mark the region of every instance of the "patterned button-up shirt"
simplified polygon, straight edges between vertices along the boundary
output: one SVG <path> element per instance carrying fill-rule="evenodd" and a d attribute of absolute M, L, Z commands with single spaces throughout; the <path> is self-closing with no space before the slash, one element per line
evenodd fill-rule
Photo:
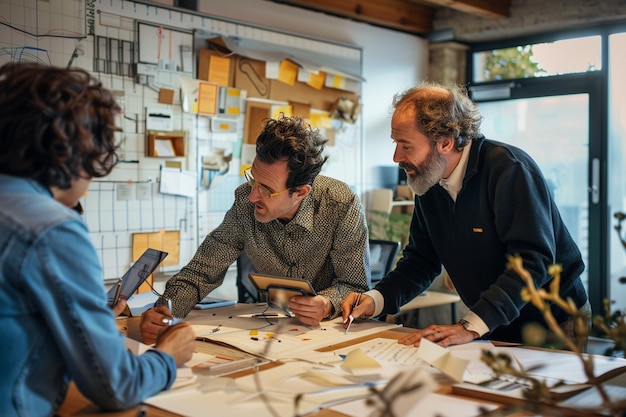
<path fill-rule="evenodd" d="M 230 265 L 234 263 L 242 251 L 249 257 L 255 270 L 260 273 L 310 280 L 316 292 L 332 302 L 334 310 L 329 319 L 341 314 L 340 302 L 350 292 L 362 292 L 368 290 L 370 279 L 368 232 L 363 208 L 357 196 L 342 181 L 318 175 L 308 196 L 304 198 L 294 218 L 286 224 L 276 220 L 265 223 L 258 222 L 254 216 L 254 205 L 248 199 L 251 190 L 247 182 L 235 189 L 235 202 L 225 215 L 223 222 L 207 236 L 188 265 L 167 282 L 165 291 L 155 305 L 165 305 L 167 297 L 172 300 L 173 309 L 172 314 L 177 317 L 185 317 L 196 303 L 221 284 Z"/>

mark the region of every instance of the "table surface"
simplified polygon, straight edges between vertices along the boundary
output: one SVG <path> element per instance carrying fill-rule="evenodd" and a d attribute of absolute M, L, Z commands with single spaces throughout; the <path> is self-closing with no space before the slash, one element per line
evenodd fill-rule
<path fill-rule="evenodd" d="M 144 405 L 117 412 L 107 412 L 101 411 L 80 393 L 72 382 L 65 400 L 56 416 L 64 417 L 179 417 L 179 415 L 148 405 Z M 378 333 L 349 341 L 336 344 L 320 350 L 321 351 L 331 351 L 379 337 L 397 339 L 415 330 L 403 327 L 398 327 L 390 330 L 384 330 Z M 118 318 L 118 327 L 121 332 L 136 340 L 140 339 L 139 317 Z M 344 415 L 325 409 L 308 416 L 315 417 L 339 417 Z M 210 352 L 210 345 L 200 341 L 196 341 L 198 351 Z M 253 370 L 247 370 L 229 375 L 229 377 L 235 378 L 250 374 Z M 261 371 L 276 366 L 280 366 L 280 362 L 274 362 L 260 367 Z M 189 314 L 203 314 L 194 310 Z M 444 388 L 444 392 L 449 392 L 449 388 Z"/>
<path fill-rule="evenodd" d="M 60 417 L 90 417 L 94 416 L 107 417 L 138 417 L 142 416 L 161 417 L 179 417 L 179 415 L 148 405 L 144 405 L 117 412 L 105 412 L 101 411 L 81 394 L 73 383 L 71 384 L 66 398 L 56 415 Z M 383 330 L 379 332 L 333 345 L 317 350 L 322 351 L 332 351 L 379 337 L 393 339 L 398 339 L 408 333 L 415 331 L 415 329 L 404 327 L 395 327 L 397 328 Z M 140 340 L 139 324 L 140 317 L 118 319 L 118 329 L 132 339 Z M 519 417 L 543 415 L 553 415 L 555 410 L 545 406 L 540 407 L 547 412 L 531 413 L 523 411 L 507 414 L 511 417 Z M 307 416 L 311 417 L 346 417 L 342 414 L 328 409 L 325 409 Z M 210 353 L 211 345 L 198 340 L 197 345 L 197 351 Z M 452 387 L 448 385 L 442 385 L 435 391 L 440 394 L 452 395 Z M 190 320 L 198 319 L 209 310 L 193 310 L 189 316 Z M 229 375 L 229 377 L 235 378 L 250 374 L 255 370 L 247 370 Z M 281 366 L 281 362 L 273 362 L 260 367 L 261 371 L 277 366 Z M 495 343 L 499 345 L 510 345 L 503 343 Z"/>

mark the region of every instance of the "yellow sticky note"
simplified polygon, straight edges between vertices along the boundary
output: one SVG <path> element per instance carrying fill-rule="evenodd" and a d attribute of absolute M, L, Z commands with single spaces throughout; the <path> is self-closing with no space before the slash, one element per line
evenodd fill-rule
<path fill-rule="evenodd" d="M 283 60 L 280 64 L 279 69 L 278 80 L 289 85 L 293 86 L 297 80 L 297 76 L 299 67 L 291 61 L 287 60 Z"/>
<path fill-rule="evenodd" d="M 217 109 L 218 89 L 218 84 L 200 82 L 199 86 L 198 97 L 198 113 L 209 114 L 216 114 Z"/>
<path fill-rule="evenodd" d="M 326 77 L 326 73 L 322 71 L 320 71 L 316 74 L 314 73 L 310 73 L 310 77 L 308 82 L 306 84 L 315 89 L 320 90 L 323 88 L 325 81 Z"/>

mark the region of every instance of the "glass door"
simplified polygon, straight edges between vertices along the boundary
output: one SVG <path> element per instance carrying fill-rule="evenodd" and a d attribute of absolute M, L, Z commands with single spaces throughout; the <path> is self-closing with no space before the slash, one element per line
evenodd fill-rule
<path fill-rule="evenodd" d="M 609 98 L 608 149 L 608 199 L 607 214 L 610 222 L 608 228 L 610 249 L 609 254 L 610 271 L 609 288 L 610 299 L 612 300 L 611 311 L 622 311 L 626 313 L 626 219 L 619 223 L 618 214 L 626 214 L 626 80 L 623 69 L 626 65 L 626 32 L 613 34 L 609 38 L 609 83 L 608 94 Z M 621 230 L 616 230 L 617 226 L 621 226 Z"/>
<path fill-rule="evenodd" d="M 601 142 L 598 129 L 600 110 L 598 83 L 593 81 L 594 75 L 560 76 L 559 80 L 537 79 L 516 81 L 512 83 L 483 86 L 470 90 L 484 117 L 482 132 L 487 138 L 511 144 L 524 150 L 535 159 L 547 180 L 565 223 L 580 249 L 586 266 L 582 279 L 590 295 L 594 314 L 601 312 L 602 300 L 606 295 L 606 288 L 602 286 L 601 274 L 602 262 L 599 249 L 601 224 L 600 207 L 602 197 L 601 186 Z"/>

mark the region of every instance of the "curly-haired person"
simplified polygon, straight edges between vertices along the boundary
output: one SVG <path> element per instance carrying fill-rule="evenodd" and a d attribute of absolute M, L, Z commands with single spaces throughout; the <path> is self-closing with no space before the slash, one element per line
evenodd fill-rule
<path fill-rule="evenodd" d="M 5 64 L 0 70 L 0 234 L 0 340 L 0 367 L 3 373 L 0 391 L 0 416 L 53 416 L 66 394 L 69 382 L 73 381 L 84 396 L 103 409 L 118 410 L 132 407 L 172 385 L 176 376 L 176 366 L 188 361 L 193 353 L 195 337 L 191 326 L 183 324 L 171 327 L 160 336 L 155 348 L 138 357 L 125 349 L 125 337 L 118 331 L 102 280 L 102 270 L 96 251 L 91 243 L 86 225 L 75 209 L 93 178 L 106 176 L 118 162 L 114 118 L 119 109 L 110 92 L 85 71 L 47 67 L 36 64 Z"/>

